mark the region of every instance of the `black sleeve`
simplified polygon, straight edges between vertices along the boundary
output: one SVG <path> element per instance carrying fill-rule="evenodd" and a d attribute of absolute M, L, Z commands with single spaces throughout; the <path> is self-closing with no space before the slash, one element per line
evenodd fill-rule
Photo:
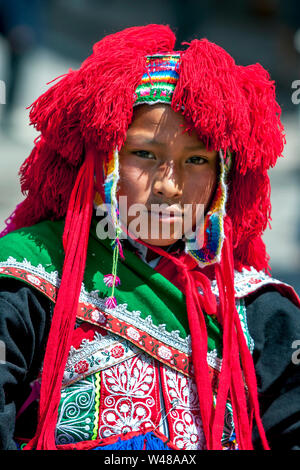
<path fill-rule="evenodd" d="M 16 412 L 29 395 L 30 388 L 29 383 L 36 378 L 41 367 L 44 354 L 46 339 L 48 335 L 50 325 L 52 308 L 50 300 L 36 290 L 19 281 L 12 279 L 1 279 L 0 284 L 0 335 L 2 359 L 0 365 L 0 449 L 17 449 L 14 440 Z M 27 427 L 33 424 L 27 421 Z"/>
<path fill-rule="evenodd" d="M 253 356 L 258 384 L 258 393 L 262 420 L 268 441 L 271 449 L 288 450 L 300 450 L 300 309 L 274 289 L 267 288 L 250 297 L 246 305 L 249 330 L 255 344 Z M 254 425 L 253 434 L 253 440 L 256 450 L 261 448 L 257 429 Z M 297 347 L 299 352 L 297 356 Z"/>

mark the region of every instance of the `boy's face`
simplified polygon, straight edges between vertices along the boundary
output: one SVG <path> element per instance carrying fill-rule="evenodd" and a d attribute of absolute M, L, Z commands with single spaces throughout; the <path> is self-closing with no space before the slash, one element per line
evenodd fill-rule
<path fill-rule="evenodd" d="M 135 109 L 133 121 L 128 130 L 126 140 L 120 152 L 120 176 L 118 196 L 127 196 L 127 226 L 133 234 L 147 243 L 158 246 L 169 246 L 186 234 L 192 231 L 196 223 L 196 204 L 203 204 L 205 213 L 209 207 L 215 190 L 218 171 L 218 153 L 214 151 L 207 151 L 203 143 L 199 140 L 195 131 L 189 134 L 185 131 L 186 125 L 182 115 L 173 111 L 170 105 L 156 104 L 158 105 L 141 105 Z M 136 225 L 133 221 L 137 219 L 137 213 L 129 209 L 134 204 L 142 205 L 141 223 L 135 231 L 132 227 Z M 151 206 L 156 205 L 166 204 L 165 212 L 157 214 L 157 206 Z M 189 207 L 191 217 L 184 217 L 185 203 Z M 121 212 L 120 218 L 124 219 Z"/>

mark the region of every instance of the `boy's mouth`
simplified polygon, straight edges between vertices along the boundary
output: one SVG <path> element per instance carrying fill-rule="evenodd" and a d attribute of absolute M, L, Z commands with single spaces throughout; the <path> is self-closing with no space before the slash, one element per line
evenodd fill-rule
<path fill-rule="evenodd" d="M 170 206 L 166 208 L 159 208 L 155 207 L 150 209 L 148 209 L 148 215 L 152 217 L 157 218 L 162 221 L 174 221 L 180 219 L 182 219 L 183 215 L 183 211 L 177 206 Z"/>

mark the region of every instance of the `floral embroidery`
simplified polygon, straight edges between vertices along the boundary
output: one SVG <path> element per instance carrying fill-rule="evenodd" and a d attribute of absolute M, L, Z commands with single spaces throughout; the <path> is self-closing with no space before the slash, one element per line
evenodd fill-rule
<path fill-rule="evenodd" d="M 113 365 L 123 360 L 134 356 L 138 353 L 138 349 L 126 341 L 109 332 L 108 334 L 104 329 L 105 335 L 103 335 L 99 332 L 95 331 L 94 337 L 91 341 L 84 338 L 81 343 L 78 349 L 71 347 L 67 361 L 63 379 L 63 385 L 64 387 L 96 372 Z"/>
<path fill-rule="evenodd" d="M 121 320 L 115 315 L 115 310 L 113 315 L 103 312 L 103 316 L 106 320 L 101 323 L 102 327 L 124 338 L 130 338 L 130 342 L 148 353 L 152 356 L 186 374 L 190 374 L 190 357 L 185 352 L 181 352 L 173 347 L 167 347 L 148 333 L 132 326 L 131 324 Z M 80 303 L 79 306 L 77 317 L 82 319 L 84 321 L 94 324 L 99 324 L 93 318 L 95 315 L 95 310 L 92 309 L 84 303 Z M 125 304 L 117 307 L 121 312 L 127 306 Z M 131 314 L 135 314 L 138 312 L 134 312 Z M 165 324 L 161 326 L 165 328 Z M 173 332 L 175 336 L 177 332 Z M 147 320 L 148 324 L 150 319 Z"/>
<path fill-rule="evenodd" d="M 140 334 L 135 328 L 131 327 L 129 327 L 128 329 L 127 327 L 126 333 L 128 337 L 136 341 L 138 341 L 139 340 L 141 335 Z"/>
<path fill-rule="evenodd" d="M 162 358 L 169 360 L 172 356 L 172 351 L 164 346 L 160 346 L 158 349 L 158 355 Z"/>
<path fill-rule="evenodd" d="M 174 442 L 180 449 L 189 450 L 204 449 L 203 434 L 202 422 L 199 416 L 194 416 L 191 412 L 185 411 L 181 413 L 177 413 L 177 418 L 174 423 L 174 429 L 176 436 Z M 172 416 L 176 415 L 175 411 Z"/>
<path fill-rule="evenodd" d="M 27 276 L 27 280 L 31 283 L 37 286 L 40 286 L 41 282 L 41 280 L 36 277 L 29 274 Z"/>
<path fill-rule="evenodd" d="M 166 405 L 166 411 L 169 412 L 168 419 L 170 432 L 170 436 L 175 445 L 181 449 L 188 450 L 202 450 L 206 448 L 205 440 L 200 412 L 197 389 L 196 384 L 193 378 L 188 378 L 168 367 L 162 368 L 162 383 Z M 236 444 L 233 440 L 234 432 L 234 427 L 231 404 L 227 402 L 225 410 L 224 430 L 222 437 L 222 445 L 224 449 L 228 448 L 232 449 L 236 448 Z"/>
<path fill-rule="evenodd" d="M 101 426 L 100 435 L 102 437 L 108 437 L 115 434 L 131 432 L 132 431 L 137 431 L 141 429 L 141 423 L 143 422 L 145 428 L 153 426 L 151 419 L 151 411 L 149 405 L 142 402 L 134 404 L 128 398 L 122 398 L 118 400 L 111 398 L 113 399 L 109 402 L 115 406 L 102 414 L 102 419 L 105 424 Z M 153 406 L 154 402 L 152 402 Z"/>
<path fill-rule="evenodd" d="M 123 356 L 124 352 L 124 348 L 122 346 L 118 345 L 114 347 L 111 351 L 111 355 L 115 358 L 119 358 Z"/>
<path fill-rule="evenodd" d="M 95 309 L 91 314 L 91 317 L 93 320 L 101 325 L 106 323 L 106 319 L 105 315 L 101 312 L 99 310 Z"/>
<path fill-rule="evenodd" d="M 199 450 L 205 448 L 205 441 L 200 413 L 197 390 L 194 380 L 186 377 L 179 372 L 175 371 L 168 367 L 164 367 L 162 371 L 162 384 L 168 416 L 168 420 L 170 432 L 170 436 L 175 445 L 184 450 Z"/>
<path fill-rule="evenodd" d="M 74 368 L 75 372 L 79 374 L 83 374 L 89 369 L 89 365 L 87 361 L 81 361 L 76 364 L 75 364 Z"/>
<path fill-rule="evenodd" d="M 153 417 L 157 416 L 157 382 L 154 364 L 154 360 L 148 356 L 140 354 L 136 357 L 125 361 L 118 365 L 102 371 L 102 392 L 104 397 L 99 430 L 99 437 L 102 438 L 121 433 L 140 430 L 143 425 L 143 429 L 154 426 Z"/>

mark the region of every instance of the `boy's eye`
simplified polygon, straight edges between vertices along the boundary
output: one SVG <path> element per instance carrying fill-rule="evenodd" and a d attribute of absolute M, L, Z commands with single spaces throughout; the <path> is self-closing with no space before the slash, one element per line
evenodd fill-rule
<path fill-rule="evenodd" d="M 155 157 L 153 153 L 152 153 L 148 151 L 140 150 L 138 151 L 134 151 L 133 153 L 138 156 L 142 158 L 149 159 L 155 159 Z"/>
<path fill-rule="evenodd" d="M 187 161 L 187 163 L 191 163 L 193 164 L 200 165 L 206 163 L 207 161 L 204 157 L 198 156 L 194 156 L 190 157 Z"/>

